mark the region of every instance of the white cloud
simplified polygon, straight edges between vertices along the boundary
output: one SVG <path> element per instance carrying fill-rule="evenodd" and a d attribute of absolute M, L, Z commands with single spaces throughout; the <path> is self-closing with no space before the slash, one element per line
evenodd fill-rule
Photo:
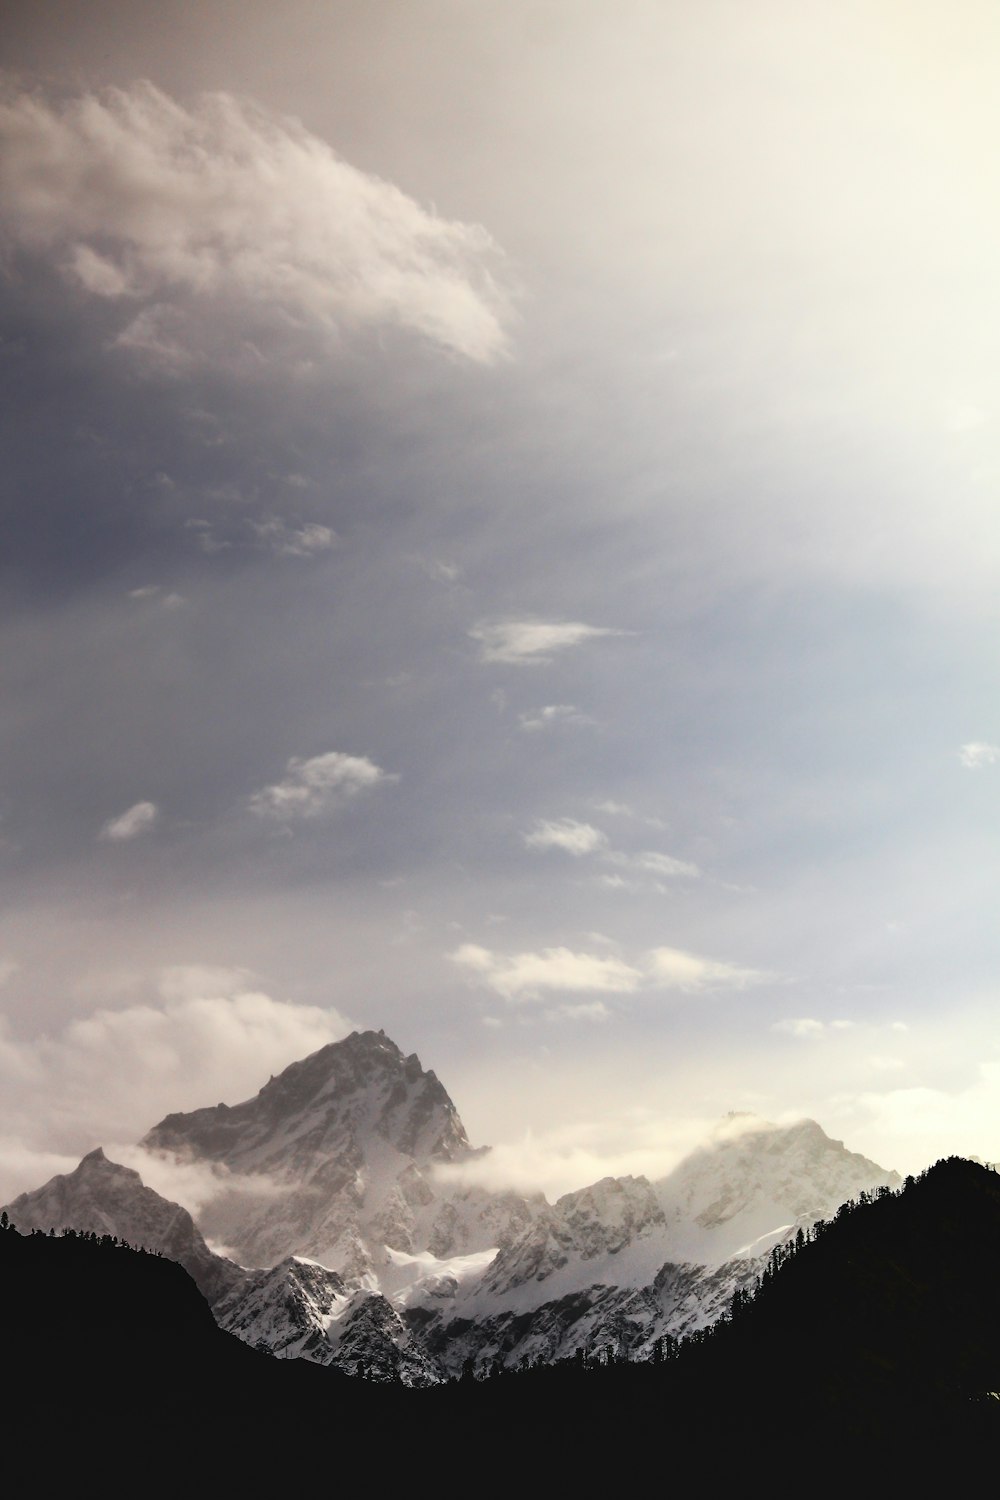
<path fill-rule="evenodd" d="M 546 1009 L 545 1014 L 546 1019 L 558 1020 L 587 1021 L 598 1023 L 609 1021 L 612 1017 L 612 1013 L 602 1000 L 574 1003 L 566 1003 Z"/>
<path fill-rule="evenodd" d="M 479 642 L 481 659 L 485 662 L 526 665 L 547 664 L 553 653 L 573 647 L 593 638 L 621 635 L 627 633 L 615 629 L 592 626 L 578 622 L 507 621 L 500 622 L 481 621 L 469 633 L 471 638 Z"/>
<path fill-rule="evenodd" d="M 609 864 L 655 876 L 672 879 L 680 877 L 697 878 L 701 872 L 696 864 L 656 851 L 645 851 L 634 856 L 610 849 L 607 836 L 593 825 L 570 818 L 552 820 L 539 819 L 531 831 L 522 836 L 527 847 L 542 851 L 560 849 L 576 857 L 596 854 Z M 641 891 L 649 888 L 649 882 L 628 880 L 620 876 L 603 876 L 600 882 L 610 888 Z M 665 888 L 656 883 L 653 888 L 662 892 Z"/>
<path fill-rule="evenodd" d="M 523 836 L 525 844 L 530 848 L 541 850 L 560 849 L 576 857 L 596 852 L 605 848 L 607 844 L 606 836 L 599 830 L 591 825 L 567 818 L 557 820 L 538 820 L 534 829 Z"/>
<path fill-rule="evenodd" d="M 632 963 L 620 957 L 575 952 L 563 946 L 505 955 L 473 943 L 466 943 L 446 956 L 509 1002 L 540 1001 L 550 991 L 572 991 L 612 994 L 632 994 L 642 990 L 677 990 L 691 994 L 724 989 L 744 989 L 779 977 L 772 974 L 716 961 L 674 948 L 660 947 L 649 951 Z"/>
<path fill-rule="evenodd" d="M 249 1194 L 257 1198 L 269 1198 L 286 1191 L 285 1186 L 262 1174 L 235 1174 L 222 1164 L 179 1160 L 163 1154 L 147 1151 L 133 1143 L 106 1142 L 104 1148 L 109 1159 L 137 1171 L 146 1185 L 170 1201 L 181 1205 L 196 1217 L 210 1203 L 216 1204 L 230 1195 L 237 1195 L 242 1200 Z"/>
<path fill-rule="evenodd" d="M 157 805 L 148 801 L 142 801 L 134 805 L 117 817 L 111 819 L 103 825 L 97 837 L 103 841 L 120 842 L 129 841 L 149 831 L 155 824 L 159 815 Z"/>
<path fill-rule="evenodd" d="M 986 765 L 991 765 L 1000 761 L 1000 745 L 981 741 L 965 743 L 959 751 L 959 758 L 963 766 L 969 769 L 978 769 Z"/>
<path fill-rule="evenodd" d="M 905 1162 L 904 1170 L 916 1171 L 947 1154 L 975 1156 L 992 1161 L 1000 1157 L 1000 1062 L 993 1060 L 982 1063 L 965 1087 L 948 1090 L 923 1085 L 862 1094 L 857 1102 L 870 1132 L 876 1135 L 884 1154 Z"/>
<path fill-rule="evenodd" d="M 283 819 L 316 817 L 332 811 L 361 793 L 377 786 L 397 781 L 399 776 L 387 773 L 369 759 L 336 752 L 329 752 L 307 759 L 291 758 L 287 764 L 285 780 L 257 790 L 250 798 L 250 807 L 255 814 Z"/>
<path fill-rule="evenodd" d="M 576 1119 L 552 1129 L 525 1134 L 521 1139 L 500 1141 L 483 1154 L 460 1164 L 443 1165 L 434 1171 L 438 1180 L 446 1184 L 479 1185 L 490 1189 L 544 1192 L 551 1201 L 566 1192 L 577 1190 L 607 1177 L 643 1175 L 654 1182 L 668 1174 L 691 1150 L 739 1132 L 726 1126 L 766 1129 L 768 1122 L 753 1120 L 715 1123 L 694 1117 L 680 1118 L 636 1108 L 599 1119 Z"/>
<path fill-rule="evenodd" d="M 812 1018 L 787 1018 L 773 1024 L 771 1030 L 778 1033 L 783 1033 L 799 1039 L 818 1039 L 825 1035 L 827 1028 L 825 1022 Z"/>
<path fill-rule="evenodd" d="M 335 532 L 330 528 L 317 522 L 307 522 L 300 526 L 291 526 L 280 517 L 271 517 L 263 521 L 249 523 L 261 546 L 279 556 L 307 558 L 332 548 L 336 540 Z"/>
<path fill-rule="evenodd" d="M 205 353 L 221 357 L 232 343 L 293 341 L 306 330 L 317 330 L 330 344 L 344 327 L 400 326 L 417 332 L 458 355 L 483 363 L 505 351 L 506 303 L 490 271 L 497 249 L 484 228 L 440 218 L 388 183 L 356 169 L 294 119 L 280 118 L 224 93 L 209 94 L 187 109 L 146 81 L 52 104 L 33 92 L 10 93 L 0 104 L 0 198 L 8 231 L 22 247 L 49 255 L 86 294 L 128 306 L 128 319 L 118 342 L 171 364 Z"/>
<path fill-rule="evenodd" d="M 574 705 L 562 704 L 543 705 L 538 711 L 519 714 L 519 727 L 524 732 L 535 732 L 560 726 L 575 726 L 592 725 L 595 721 L 588 716 L 579 712 Z"/>
<path fill-rule="evenodd" d="M 592 804 L 595 809 L 610 816 L 615 816 L 640 821 L 648 827 L 662 831 L 668 826 L 660 818 L 652 816 L 641 816 L 631 805 L 609 799 Z"/>
<path fill-rule="evenodd" d="M 252 977 L 242 970 L 184 966 L 163 971 L 156 1000 L 115 1010 L 103 1008 L 70 1023 L 61 1033 L 20 1042 L 0 1032 L 0 1081 L 9 1149 L 0 1149 L 0 1166 L 6 1158 L 9 1175 L 0 1182 L 0 1200 L 39 1184 L 43 1176 L 28 1176 L 36 1152 L 71 1156 L 70 1169 L 82 1153 L 98 1144 L 137 1139 L 168 1111 L 190 1109 L 221 1100 L 234 1103 L 254 1094 L 271 1074 L 347 1033 L 350 1025 L 335 1010 L 280 1002 L 253 987 Z"/>
<path fill-rule="evenodd" d="M 671 877 L 687 876 L 694 877 L 701 875 L 697 865 L 666 854 L 653 851 L 647 851 L 634 857 L 634 864 L 640 869 L 660 876 Z"/>
<path fill-rule="evenodd" d="M 689 992 L 697 992 L 719 989 L 743 989 L 775 978 L 772 974 L 710 959 L 672 947 L 661 946 L 651 951 L 648 960 L 649 972 L 656 983 L 664 987 Z"/>
<path fill-rule="evenodd" d="M 504 956 L 474 944 L 464 944 L 447 956 L 454 962 L 465 968 L 509 1002 L 516 1003 L 539 1000 L 547 991 L 563 991 L 605 993 L 631 993 L 641 985 L 642 977 L 640 971 L 615 957 L 574 952 L 564 947 L 547 948 L 537 952 L 525 952 Z"/>
<path fill-rule="evenodd" d="M 164 594 L 160 585 L 147 585 L 128 591 L 128 598 L 137 601 L 157 600 L 162 608 L 168 610 L 177 610 L 188 603 L 187 597 L 176 592 L 169 592 Z"/>

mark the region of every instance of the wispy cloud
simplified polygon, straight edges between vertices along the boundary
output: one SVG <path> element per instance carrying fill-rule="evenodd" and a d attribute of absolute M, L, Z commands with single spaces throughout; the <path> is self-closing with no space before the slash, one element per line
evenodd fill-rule
<path fill-rule="evenodd" d="M 655 875 L 668 878 L 681 877 L 697 877 L 701 873 L 699 867 L 693 863 L 656 851 L 646 851 L 633 856 L 631 862 L 638 869 Z"/>
<path fill-rule="evenodd" d="M 630 854 L 610 848 L 607 834 L 589 823 L 567 817 L 559 819 L 538 819 L 531 830 L 523 835 L 525 846 L 540 851 L 561 850 L 577 858 L 593 855 L 613 866 L 635 872 L 640 876 L 654 876 L 656 880 L 700 877 L 701 871 L 696 864 L 659 851 L 646 851 Z M 601 877 L 601 882 L 610 888 L 643 890 L 649 886 L 648 881 L 606 875 Z M 655 888 L 661 890 L 666 888 L 657 883 Z"/>
<path fill-rule="evenodd" d="M 566 947 L 556 947 L 504 956 L 469 942 L 448 955 L 451 960 L 464 968 L 509 1002 L 537 1001 L 552 991 L 588 992 L 622 994 L 635 991 L 642 982 L 642 972 L 616 957 L 574 952 Z"/>
<path fill-rule="evenodd" d="M 800 1040 L 813 1040 L 821 1038 L 826 1035 L 828 1028 L 826 1023 L 814 1018 L 800 1017 L 798 1018 L 786 1018 L 774 1023 L 770 1029 L 776 1033 L 788 1035 Z"/>
<path fill-rule="evenodd" d="M 524 732 L 536 732 L 562 726 L 576 726 L 593 725 L 594 719 L 580 712 L 574 705 L 562 704 L 543 705 L 539 710 L 519 714 L 519 727 Z"/>
<path fill-rule="evenodd" d="M 297 526 L 289 523 L 280 517 L 272 516 L 262 521 L 250 521 L 250 526 L 260 546 L 278 556 L 308 558 L 329 550 L 334 546 L 336 539 L 334 531 L 328 526 L 315 522 L 307 522 Z"/>
<path fill-rule="evenodd" d="M 152 829 L 159 817 L 159 811 L 155 803 L 143 801 L 133 805 L 122 814 L 107 821 L 100 830 L 98 837 L 101 841 L 118 842 L 126 842 L 136 838 Z"/>
<path fill-rule="evenodd" d="M 576 857 L 593 853 L 605 849 L 607 845 L 606 835 L 591 825 L 568 818 L 556 820 L 539 820 L 531 831 L 523 836 L 525 845 L 541 851 L 559 849 Z"/>
<path fill-rule="evenodd" d="M 648 960 L 650 976 L 661 987 L 692 993 L 725 989 L 741 990 L 774 979 L 774 974 L 711 959 L 676 948 L 663 946 L 652 950 Z"/>
<path fill-rule="evenodd" d="M 479 643 L 481 659 L 485 662 L 524 665 L 538 665 L 550 662 L 554 653 L 574 647 L 592 639 L 627 634 L 617 629 L 593 626 L 578 622 L 515 621 L 480 621 L 468 634 Z"/>
<path fill-rule="evenodd" d="M 8 234 L 25 249 L 50 256 L 68 279 L 90 296 L 122 304 L 127 316 L 118 342 L 169 363 L 226 348 L 215 318 L 258 336 L 285 342 L 308 328 L 334 337 L 344 327 L 396 325 L 415 331 L 458 355 L 480 363 L 494 360 L 505 350 L 506 305 L 491 271 L 498 251 L 484 228 L 440 218 L 388 183 L 354 168 L 294 119 L 278 117 L 225 93 L 209 94 L 187 109 L 147 82 L 55 103 L 24 91 L 0 102 L 0 195 Z"/>
<path fill-rule="evenodd" d="M 386 772 L 368 758 L 332 751 L 308 759 L 292 758 L 287 762 L 285 779 L 254 792 L 250 799 L 250 808 L 256 815 L 284 820 L 317 817 L 332 811 L 364 792 L 399 779 L 396 775 Z"/>
<path fill-rule="evenodd" d="M 465 943 L 446 956 L 510 1003 L 542 1000 L 549 991 L 575 991 L 579 993 L 633 994 L 641 990 L 675 990 L 687 993 L 740 990 L 778 978 L 775 974 L 723 962 L 674 948 L 658 946 L 630 962 L 616 955 L 577 952 L 562 946 L 505 955 L 473 943 Z"/>
<path fill-rule="evenodd" d="M 981 741 L 973 741 L 965 744 L 960 748 L 959 757 L 961 764 L 965 767 L 973 770 L 997 763 L 1000 759 L 1000 745 Z"/>
<path fill-rule="evenodd" d="M 639 821 L 648 827 L 658 830 L 665 830 L 666 824 L 659 818 L 640 814 L 629 804 L 607 799 L 593 804 L 595 810 L 610 816 Z"/>

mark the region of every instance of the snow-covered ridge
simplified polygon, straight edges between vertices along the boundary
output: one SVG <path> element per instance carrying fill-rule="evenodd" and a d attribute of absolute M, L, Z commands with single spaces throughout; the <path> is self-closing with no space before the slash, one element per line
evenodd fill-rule
<path fill-rule="evenodd" d="M 543 1197 L 450 1185 L 434 1169 L 475 1155 L 454 1105 L 436 1076 L 379 1032 L 356 1033 L 287 1068 L 250 1100 L 167 1116 L 144 1137 L 143 1149 L 174 1162 L 206 1164 L 226 1187 L 197 1217 L 153 1192 L 136 1172 L 93 1152 L 76 1169 L 7 1206 L 19 1228 L 75 1227 L 110 1232 L 178 1259 L 193 1273 L 223 1327 L 281 1357 L 305 1358 L 379 1379 L 426 1385 L 471 1365 L 480 1370 L 607 1348 L 649 1358 L 663 1341 L 711 1322 L 725 1310 L 736 1288 L 752 1284 L 772 1246 L 866 1189 L 899 1185 L 899 1177 L 834 1141 L 812 1120 L 785 1127 L 741 1116 L 722 1121 L 713 1139 L 658 1182 L 641 1177 L 608 1178 L 548 1203 Z M 205 1238 L 231 1247 L 241 1266 L 213 1254 Z"/>

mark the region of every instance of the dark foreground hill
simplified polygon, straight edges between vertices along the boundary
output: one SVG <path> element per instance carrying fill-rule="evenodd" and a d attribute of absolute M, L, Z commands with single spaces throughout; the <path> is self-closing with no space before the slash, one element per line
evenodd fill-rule
<path fill-rule="evenodd" d="M 4 1407 L 3 1473 L 44 1484 L 100 1479 L 101 1486 L 154 1495 L 178 1487 L 335 1487 L 346 1481 L 380 1490 L 418 1482 L 495 1494 L 560 1486 L 646 1488 L 650 1470 L 657 1489 L 673 1489 L 683 1476 L 698 1475 L 700 1491 L 714 1495 L 733 1479 L 785 1476 L 828 1494 L 835 1474 L 866 1494 L 882 1479 L 961 1473 L 1000 1442 L 1000 1297 L 1000 1176 L 967 1161 L 942 1162 L 904 1190 L 850 1208 L 775 1269 L 756 1298 L 710 1334 L 653 1364 L 588 1368 L 574 1364 L 421 1390 L 371 1385 L 304 1362 L 274 1360 L 220 1332 L 187 1273 L 172 1262 L 91 1238 L 0 1233 L 0 1297 L 5 1371 L 15 1377 Z"/>

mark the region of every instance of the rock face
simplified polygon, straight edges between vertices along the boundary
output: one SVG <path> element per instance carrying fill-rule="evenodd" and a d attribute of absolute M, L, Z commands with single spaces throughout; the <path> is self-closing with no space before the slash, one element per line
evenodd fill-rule
<path fill-rule="evenodd" d="M 679 1338 L 713 1322 L 727 1310 L 737 1289 L 754 1287 L 772 1248 L 866 1190 L 900 1187 L 899 1176 L 846 1149 L 810 1120 L 784 1127 L 746 1116 L 731 1116 L 721 1122 L 711 1143 L 691 1154 L 667 1177 L 651 1185 L 644 1177 L 608 1179 L 558 1199 L 497 1254 L 481 1276 L 458 1289 L 452 1302 L 424 1308 L 420 1334 L 441 1365 L 454 1375 L 471 1359 L 478 1370 L 560 1359 L 585 1351 L 641 1359 L 654 1357 L 665 1339 Z"/>
<path fill-rule="evenodd" d="M 145 1136 L 142 1147 L 177 1159 L 207 1161 L 229 1170 L 232 1188 L 201 1214 L 201 1225 L 210 1238 L 225 1244 L 246 1266 L 269 1265 L 290 1255 L 314 1259 L 350 1277 L 363 1277 L 384 1263 L 387 1251 L 418 1252 L 433 1244 L 438 1255 L 485 1249 L 514 1234 L 532 1216 L 524 1198 L 469 1192 L 445 1195 L 432 1181 L 434 1167 L 474 1155 L 454 1104 L 433 1072 L 424 1070 L 415 1054 L 407 1057 L 381 1031 L 355 1033 L 286 1068 L 249 1101 L 167 1116 Z"/>
<path fill-rule="evenodd" d="M 223 1189 L 194 1222 L 188 1213 L 145 1187 L 138 1174 L 93 1151 L 76 1170 L 9 1204 L 12 1221 L 22 1228 L 73 1227 L 108 1232 L 181 1261 L 196 1279 L 222 1327 L 254 1347 L 382 1380 L 422 1386 L 460 1373 L 562 1359 L 582 1352 L 654 1359 L 666 1343 L 717 1320 L 737 1289 L 754 1285 L 773 1246 L 867 1190 L 899 1187 L 899 1178 L 833 1140 L 812 1120 L 782 1127 L 745 1116 L 729 1116 L 710 1141 L 657 1183 L 642 1177 L 607 1178 L 555 1201 L 455 1184 L 438 1169 L 476 1158 L 454 1106 L 438 1079 L 379 1032 L 360 1032 L 292 1065 L 247 1101 L 168 1116 L 143 1139 L 143 1149 L 177 1160 L 210 1164 Z M 211 1253 L 201 1233 L 232 1248 L 239 1265 Z"/>
<path fill-rule="evenodd" d="M 116 1236 L 138 1249 L 156 1250 L 185 1267 L 209 1302 L 241 1285 L 246 1273 L 233 1263 L 212 1253 L 187 1210 L 145 1186 L 136 1171 L 108 1160 L 100 1147 L 84 1157 L 73 1173 L 56 1176 L 35 1192 L 22 1194 L 6 1207 L 11 1222 L 21 1231 L 69 1228 Z"/>

